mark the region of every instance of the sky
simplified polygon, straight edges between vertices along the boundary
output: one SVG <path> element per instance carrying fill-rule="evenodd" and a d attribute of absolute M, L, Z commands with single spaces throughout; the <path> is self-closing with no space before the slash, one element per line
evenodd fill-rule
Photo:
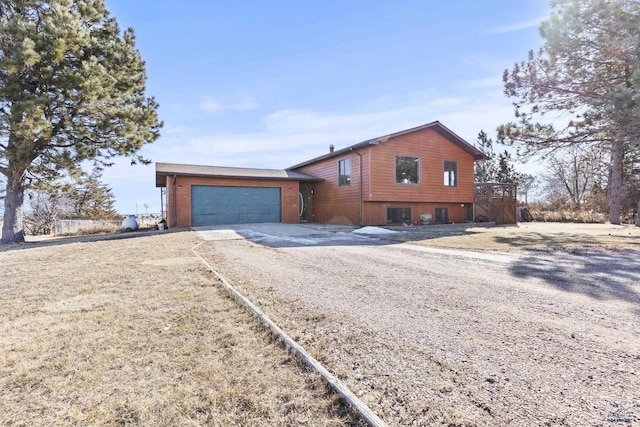
<path fill-rule="evenodd" d="M 528 52 L 543 45 L 537 29 L 550 12 L 546 0 L 404 0 L 384 1 L 344 0 L 337 1 L 241 0 L 104 0 L 107 8 L 123 28 L 134 28 L 137 46 L 146 64 L 148 94 L 160 104 L 159 115 L 164 124 L 159 140 L 144 146 L 139 153 L 155 162 L 276 169 L 283 169 L 328 152 L 330 144 L 339 148 L 437 120 L 472 144 L 482 129 L 495 139 L 496 127 L 513 119 L 512 101 L 503 95 L 502 71 L 527 58 Z M 103 181 L 112 188 L 119 214 L 160 213 L 160 190 L 155 187 L 155 164 L 130 166 L 130 160 L 122 159 L 104 172 Z"/>

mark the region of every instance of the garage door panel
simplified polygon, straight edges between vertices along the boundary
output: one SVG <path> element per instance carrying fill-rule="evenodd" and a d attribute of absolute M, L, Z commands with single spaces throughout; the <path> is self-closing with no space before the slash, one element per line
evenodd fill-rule
<path fill-rule="evenodd" d="M 281 196 L 279 187 L 237 187 L 215 186 L 191 186 L 192 196 L 192 225 L 199 225 L 230 224 L 239 223 L 274 222 L 281 222 Z"/>

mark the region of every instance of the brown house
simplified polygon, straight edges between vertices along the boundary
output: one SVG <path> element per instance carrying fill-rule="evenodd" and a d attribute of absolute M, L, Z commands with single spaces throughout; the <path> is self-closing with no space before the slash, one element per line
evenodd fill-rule
<path fill-rule="evenodd" d="M 166 217 L 169 227 L 234 223 L 267 222 L 297 223 L 302 222 L 372 225 L 399 224 L 420 224 L 422 215 L 429 214 L 431 224 L 440 223 L 474 221 L 474 162 L 485 159 L 485 155 L 437 121 L 425 125 L 366 141 L 338 150 L 331 148 L 328 153 L 283 170 L 250 169 L 156 163 L 156 187 L 162 187 L 166 193 Z"/>

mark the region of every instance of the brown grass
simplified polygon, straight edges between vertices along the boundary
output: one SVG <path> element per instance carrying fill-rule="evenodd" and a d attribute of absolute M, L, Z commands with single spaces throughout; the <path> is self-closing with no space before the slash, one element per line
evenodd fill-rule
<path fill-rule="evenodd" d="M 0 291 L 3 296 L 0 307 L 0 425 L 16 426 L 81 425 L 118 426 L 229 425 L 347 425 L 356 423 L 315 375 L 308 372 L 243 310 L 230 300 L 190 250 L 199 240 L 192 232 L 180 232 L 109 241 L 88 241 L 85 237 L 0 246 Z M 587 248 L 640 249 L 640 227 L 599 224 L 524 223 L 506 227 L 431 226 L 392 235 L 393 239 L 431 246 L 480 250 L 563 249 Z M 264 294 L 265 302 L 272 302 L 270 294 Z M 319 352 L 331 351 L 329 343 Z"/>
<path fill-rule="evenodd" d="M 596 223 L 605 224 L 609 218 L 609 214 L 591 211 L 581 211 L 559 210 L 548 211 L 536 209 L 531 209 L 530 213 L 534 221 L 541 222 L 564 222 L 587 223 Z"/>
<path fill-rule="evenodd" d="M 464 224 L 449 226 L 431 226 L 413 229 L 398 229 L 404 233 L 382 236 L 386 239 L 397 241 L 406 241 L 427 246 L 476 250 L 556 250 L 561 249 L 570 250 L 590 248 L 624 250 L 640 250 L 640 227 L 628 225 L 566 223 L 545 223 L 533 222 L 504 226 L 485 227 L 469 226 Z"/>
<path fill-rule="evenodd" d="M 106 224 L 99 227 L 95 227 L 83 229 L 81 229 L 75 232 L 71 232 L 59 233 L 55 235 L 56 237 L 94 235 L 99 234 L 114 233 L 122 231 L 122 227 L 118 225 L 114 224 Z"/>
<path fill-rule="evenodd" d="M 0 327 L 0 425 L 16 426 L 85 425 L 115 426 L 240 425 L 311 425 L 334 426 L 355 424 L 351 417 L 317 377 L 306 370 L 247 313 L 226 295 L 190 250 L 198 241 L 194 233 L 182 232 L 121 240 L 41 245 L 36 243 L 0 247 L 1 278 Z"/>

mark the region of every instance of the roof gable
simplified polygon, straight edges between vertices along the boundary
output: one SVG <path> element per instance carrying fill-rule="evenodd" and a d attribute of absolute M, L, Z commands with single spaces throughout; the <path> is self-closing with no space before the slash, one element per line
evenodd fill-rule
<path fill-rule="evenodd" d="M 438 121 L 434 121 L 423 125 L 364 141 L 342 149 L 334 151 L 304 162 L 295 165 L 289 168 L 291 171 L 314 163 L 342 155 L 349 152 L 365 148 L 371 146 L 375 146 L 396 137 L 426 129 L 431 129 L 438 133 L 451 142 L 459 147 L 466 152 L 473 156 L 474 160 L 487 160 L 487 156 L 475 147 L 467 142 L 462 138 L 443 125 Z"/>

